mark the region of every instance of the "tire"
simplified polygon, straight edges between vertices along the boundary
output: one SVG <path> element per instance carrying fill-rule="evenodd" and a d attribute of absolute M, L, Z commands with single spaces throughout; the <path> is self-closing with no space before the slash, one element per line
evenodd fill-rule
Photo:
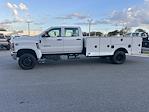
<path fill-rule="evenodd" d="M 10 45 L 6 46 L 6 49 L 9 50 L 10 50 Z"/>
<path fill-rule="evenodd" d="M 35 58 L 36 57 L 31 54 L 24 54 L 22 55 L 21 55 L 18 61 L 18 63 L 20 67 L 21 68 L 25 70 L 29 70 L 34 68 L 37 62 L 37 59 Z"/>
<path fill-rule="evenodd" d="M 117 64 L 123 64 L 126 60 L 126 55 L 124 51 L 116 51 L 115 53 L 111 58 L 112 63 Z"/>

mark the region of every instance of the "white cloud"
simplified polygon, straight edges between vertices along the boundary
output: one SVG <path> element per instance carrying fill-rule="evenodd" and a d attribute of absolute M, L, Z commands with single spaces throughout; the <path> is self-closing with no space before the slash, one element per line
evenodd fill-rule
<path fill-rule="evenodd" d="M 15 21 L 12 21 L 7 19 L 1 22 L 0 23 L 0 28 L 7 28 L 5 29 L 9 28 L 12 23 L 15 23 Z"/>
<path fill-rule="evenodd" d="M 22 3 L 16 4 L 8 2 L 6 4 L 7 8 L 11 11 L 12 15 L 12 18 L 10 19 L 6 19 L 0 22 L 0 27 L 3 28 L 10 28 L 13 23 L 25 23 L 29 21 L 32 22 L 31 16 L 28 11 L 29 8 L 28 8 L 26 4 Z"/>
<path fill-rule="evenodd" d="M 108 19 L 104 19 L 102 20 L 94 20 L 90 23 L 93 25 L 100 25 L 107 24 L 111 24 L 111 21 Z M 80 22 L 74 23 L 77 25 L 89 25 L 89 23 L 87 19 L 85 22 Z"/>
<path fill-rule="evenodd" d="M 135 27 L 143 26 L 144 27 L 149 27 L 149 0 L 144 0 L 144 3 L 142 4 L 139 5 L 141 6 L 133 6 L 128 8 L 122 9 L 124 10 L 118 11 L 114 10 L 109 17 L 99 20 L 93 21 L 92 23 L 93 25 L 104 24 L 108 24 L 116 26 L 120 26 Z M 75 24 L 79 25 L 86 25 L 89 23 L 85 22 L 80 22 Z"/>
<path fill-rule="evenodd" d="M 28 8 L 24 3 L 20 3 L 19 6 L 20 9 L 23 10 L 28 10 Z"/>
<path fill-rule="evenodd" d="M 12 12 L 12 14 L 14 18 L 15 19 L 11 21 L 20 22 L 24 22 L 28 20 L 28 18 L 24 17 L 29 15 L 28 11 L 27 13 L 28 7 L 23 3 L 18 4 L 20 5 L 10 3 L 9 1 L 7 4 L 7 6 Z M 20 13 L 21 13 L 21 14 L 20 15 Z M 24 16 L 21 16 L 22 15 Z"/>
<path fill-rule="evenodd" d="M 89 18 L 89 16 L 83 15 L 79 13 L 73 13 L 65 16 L 55 17 L 58 19 L 81 19 L 81 20 Z"/>
<path fill-rule="evenodd" d="M 18 6 L 16 4 L 12 4 L 8 2 L 7 5 L 7 6 L 12 12 L 15 17 L 18 16 L 18 9 L 17 11 Z"/>
<path fill-rule="evenodd" d="M 110 17 L 105 20 L 107 20 L 109 24 L 122 25 L 120 26 L 125 25 L 129 27 L 137 27 L 143 25 L 149 25 L 149 11 L 148 13 L 149 7 L 149 0 L 144 0 L 144 2 L 141 6 L 141 3 L 140 6 L 134 6 L 127 8 L 129 9 L 124 9 L 121 11 L 114 11 L 112 12 Z M 103 20 L 100 20 L 100 22 L 101 24 Z"/>
<path fill-rule="evenodd" d="M 12 4 L 8 2 L 7 4 L 8 8 L 9 8 L 13 9 L 13 5 Z"/>
<path fill-rule="evenodd" d="M 17 9 L 19 7 L 15 4 L 13 4 L 13 7 Z"/>
<path fill-rule="evenodd" d="M 110 25 L 115 26 L 121 26 L 134 27 L 138 27 L 149 28 L 149 0 L 144 0 L 143 3 L 138 6 L 133 6 L 126 8 L 122 10 L 117 10 L 119 11 L 115 10 L 110 13 L 109 17 L 98 20 L 94 20 L 92 23 L 92 25 L 99 25 L 104 24 L 104 25 L 106 24 L 112 26 Z M 86 19 L 85 18 L 85 22 L 83 18 L 83 21 L 76 23 L 74 24 L 79 25 L 88 25 L 88 23 Z M 73 19 L 73 17 L 69 15 L 68 17 L 68 15 L 61 18 L 62 19 L 66 18 L 69 19 Z"/>

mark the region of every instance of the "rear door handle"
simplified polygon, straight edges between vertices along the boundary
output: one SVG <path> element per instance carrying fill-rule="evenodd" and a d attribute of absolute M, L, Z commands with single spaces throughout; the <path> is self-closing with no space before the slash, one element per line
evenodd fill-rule
<path fill-rule="evenodd" d="M 62 39 L 57 39 L 57 41 L 62 41 Z"/>
<path fill-rule="evenodd" d="M 78 40 L 82 40 L 80 39 L 75 39 Z"/>

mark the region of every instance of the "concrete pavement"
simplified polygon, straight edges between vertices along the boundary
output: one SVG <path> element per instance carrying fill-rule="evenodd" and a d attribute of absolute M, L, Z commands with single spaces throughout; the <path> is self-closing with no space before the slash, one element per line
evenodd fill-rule
<path fill-rule="evenodd" d="M 148 112 L 149 110 L 149 58 L 143 57 L 128 57 L 126 63 L 122 65 L 115 65 L 111 64 L 107 61 L 102 59 L 96 58 L 88 59 L 90 58 L 84 58 L 80 60 L 67 60 L 55 62 L 52 61 L 48 63 L 44 64 L 39 64 L 35 69 L 27 71 L 21 70 L 18 66 L 16 61 L 12 60 L 8 51 L 0 51 L 0 112 Z"/>

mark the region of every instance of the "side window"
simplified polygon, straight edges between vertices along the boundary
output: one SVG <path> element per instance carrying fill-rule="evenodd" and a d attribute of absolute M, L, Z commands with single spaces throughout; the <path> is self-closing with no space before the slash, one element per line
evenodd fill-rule
<path fill-rule="evenodd" d="M 78 28 L 65 28 L 65 37 L 75 37 L 79 36 L 79 32 Z"/>
<path fill-rule="evenodd" d="M 57 29 L 51 29 L 51 30 L 47 32 L 47 37 L 61 37 L 61 29 L 59 28 L 55 28 Z"/>

